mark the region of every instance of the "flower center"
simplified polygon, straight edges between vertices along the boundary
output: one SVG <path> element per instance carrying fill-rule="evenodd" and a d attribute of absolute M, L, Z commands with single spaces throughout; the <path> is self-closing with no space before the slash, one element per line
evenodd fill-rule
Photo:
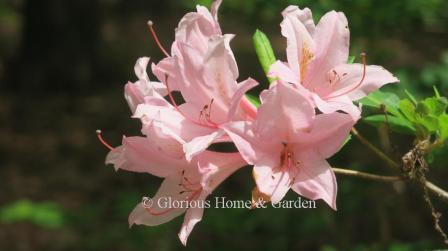
<path fill-rule="evenodd" d="M 360 86 L 361 86 L 365 79 L 366 75 L 366 53 L 362 52 L 361 55 L 363 67 L 363 71 L 362 76 L 360 80 L 357 84 L 351 86 L 347 86 L 350 87 L 346 90 L 342 89 L 343 90 L 341 93 L 337 93 L 333 95 L 331 95 L 335 89 L 337 85 L 341 82 L 341 78 L 339 74 L 334 70 L 330 73 L 334 76 L 330 76 L 330 80 L 329 81 L 332 91 L 324 99 L 330 99 L 335 98 L 346 95 L 347 94 L 353 91 L 359 87 Z M 347 76 L 347 73 L 343 73 L 342 76 L 343 77 Z"/>
<path fill-rule="evenodd" d="M 283 142 L 282 145 L 283 145 L 283 149 L 281 153 L 280 160 L 280 170 L 282 170 L 292 168 L 297 168 L 298 170 L 300 163 L 300 161 L 296 160 L 296 157 L 294 152 L 291 146 L 286 143 Z"/>
<path fill-rule="evenodd" d="M 299 67 L 300 75 L 300 79 L 302 86 L 305 86 L 303 81 L 304 81 L 307 71 L 308 66 L 314 56 L 309 46 L 305 41 L 304 43 L 301 51 Z"/>

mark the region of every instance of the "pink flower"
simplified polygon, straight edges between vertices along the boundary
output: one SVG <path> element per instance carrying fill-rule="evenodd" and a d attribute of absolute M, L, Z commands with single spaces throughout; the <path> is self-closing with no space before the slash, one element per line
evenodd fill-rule
<path fill-rule="evenodd" d="M 129 224 L 159 225 L 185 213 L 184 221 L 179 236 L 184 246 L 195 224 L 202 219 L 203 207 L 162 208 L 157 202 L 160 198 L 189 203 L 197 202 L 201 206 L 207 197 L 221 182 L 246 163 L 239 153 L 217 153 L 204 150 L 213 142 L 229 140 L 221 126 L 229 121 L 252 119 L 256 116 L 256 108 L 243 98 L 246 91 L 258 84 L 252 78 L 237 84 L 238 71 L 234 57 L 229 45 L 232 35 L 222 35 L 217 20 L 217 10 L 221 1 L 215 1 L 211 13 L 199 5 L 197 13 L 189 13 L 182 19 L 176 32 L 176 39 L 172 47 L 172 56 L 169 55 L 158 64 L 152 66 L 153 72 L 162 83 L 150 81 L 146 71 L 149 58 L 140 58 L 136 63 L 135 72 L 139 80 L 134 83 L 128 83 L 125 88 L 125 97 L 133 114 L 133 118 L 141 119 L 143 137 L 124 137 L 121 146 L 111 150 L 106 159 L 106 164 L 113 164 L 116 169 L 148 173 L 165 179 L 153 199 L 154 203 L 149 208 L 139 203 L 129 217 Z M 186 102 L 178 105 L 172 95 L 172 91 L 180 91 Z M 164 99 L 165 94 L 169 96 L 170 102 Z"/>
<path fill-rule="evenodd" d="M 195 224 L 201 220 L 207 196 L 225 179 L 238 169 L 246 164 L 239 153 L 221 153 L 205 151 L 197 156 L 190 162 L 185 159 L 181 144 L 171 137 L 160 132 L 155 128 L 151 128 L 155 130 L 147 137 L 124 137 L 122 145 L 110 151 L 106 160 L 106 164 L 113 164 L 116 169 L 122 169 L 130 171 L 148 173 L 165 179 L 152 200 L 153 204 L 148 207 L 139 202 L 130 215 L 129 220 L 130 227 L 134 224 L 153 226 L 163 224 L 184 213 L 185 217 L 179 235 L 181 242 L 186 246 L 187 239 Z M 175 208 L 179 203 L 183 203 L 180 208 Z M 171 204 L 167 204 L 169 200 Z"/>
<path fill-rule="evenodd" d="M 146 96 L 156 96 L 161 97 L 167 95 L 167 91 L 165 85 L 159 82 L 154 82 L 150 81 L 149 77 L 146 71 L 147 66 L 149 62 L 150 58 L 146 57 L 143 57 L 138 59 L 134 67 L 134 71 L 138 79 L 135 83 L 128 82 L 125 86 L 125 97 L 132 112 L 134 112 L 136 108 L 139 104 L 143 103 Z"/>
<path fill-rule="evenodd" d="M 254 165 L 253 174 L 258 189 L 261 194 L 268 196 L 273 204 L 278 203 L 285 195 L 290 188 L 299 194 L 311 199 L 322 199 L 335 210 L 337 186 L 334 173 L 325 159 L 331 156 L 338 151 L 356 121 L 350 115 L 341 113 L 320 114 L 316 115 L 313 107 L 308 99 L 290 85 L 280 82 L 261 94 L 262 104 L 259 109 L 256 121 L 241 121 L 228 123 L 224 128 L 235 144 L 243 157 L 248 163 Z"/>
<path fill-rule="evenodd" d="M 219 127 L 223 124 L 235 120 L 253 120 L 256 115 L 256 107 L 247 100 L 244 95 L 247 91 L 259 83 L 250 78 L 238 84 L 237 80 L 239 72 L 230 44 L 233 35 L 222 35 L 217 20 L 217 11 L 220 1 L 215 1 L 211 13 L 200 5 L 196 13 L 188 13 L 181 21 L 176 31 L 176 39 L 171 48 L 171 54 L 157 64 L 152 66 L 152 70 L 159 80 L 165 84 L 170 95 L 174 91 L 179 91 L 186 103 L 182 104 L 176 104 L 171 96 L 172 110 L 177 111 L 179 115 L 192 124 L 196 124 L 196 128 L 192 127 L 188 132 L 182 127 L 183 134 L 186 135 L 184 149 L 187 159 L 191 160 L 195 155 L 203 151 L 213 142 L 226 140 L 225 132 Z M 158 125 L 162 127 L 173 127 L 172 121 L 159 121 Z"/>
<path fill-rule="evenodd" d="M 360 114 L 360 110 L 353 105 L 352 101 L 357 100 L 376 90 L 387 83 L 400 82 L 392 74 L 380 66 L 360 64 L 347 64 L 349 53 L 349 32 L 347 20 L 343 13 L 332 11 L 325 14 L 315 27 L 311 11 L 307 8 L 302 10 L 295 6 L 289 6 L 282 13 L 284 19 L 281 24 L 282 34 L 287 40 L 287 64 L 278 61 L 271 66 L 270 75 L 294 84 L 311 98 L 316 106 L 324 113 L 329 113 L 339 110 L 349 113 L 356 117 Z"/>

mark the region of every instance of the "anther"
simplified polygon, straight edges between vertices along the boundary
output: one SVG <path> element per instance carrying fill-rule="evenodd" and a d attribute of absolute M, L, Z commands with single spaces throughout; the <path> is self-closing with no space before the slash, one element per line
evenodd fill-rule
<path fill-rule="evenodd" d="M 154 39 L 157 45 L 162 52 L 168 57 L 170 57 L 169 53 L 167 52 L 160 42 L 160 41 L 157 35 L 153 26 L 154 26 L 152 21 L 148 19 L 147 24 Z"/>
<path fill-rule="evenodd" d="M 97 128 L 96 132 L 98 139 L 102 144 L 110 150 L 111 150 L 111 151 L 115 149 L 116 148 L 114 148 L 107 143 L 102 137 L 102 131 L 98 129 Z"/>

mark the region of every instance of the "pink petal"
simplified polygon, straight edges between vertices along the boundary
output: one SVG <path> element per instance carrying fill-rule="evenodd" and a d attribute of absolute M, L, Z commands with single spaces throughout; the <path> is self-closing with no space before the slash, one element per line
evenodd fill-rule
<path fill-rule="evenodd" d="M 320 86 L 326 83 L 326 73 L 336 66 L 347 62 L 349 51 L 349 32 L 347 19 L 343 13 L 332 11 L 325 14 L 320 20 L 316 27 L 315 34 L 313 38 L 315 42 L 315 59 L 310 64 L 307 74 L 304 81 L 307 88 L 312 89 Z"/>
<path fill-rule="evenodd" d="M 167 93 L 165 85 L 159 82 L 150 82 L 146 69 L 150 59 L 149 57 L 143 57 L 138 59 L 135 65 L 134 69 L 135 73 L 139 80 L 134 83 L 128 82 L 125 86 L 125 97 L 132 112 L 135 112 L 136 107 L 140 104 L 144 102 L 145 97 L 149 97 L 153 96 L 158 97 L 165 96 Z"/>
<path fill-rule="evenodd" d="M 355 120 L 348 114 L 339 113 L 335 112 L 330 114 L 321 114 L 317 115 L 309 131 L 300 132 L 296 135 L 294 140 L 297 148 L 296 150 L 301 149 L 301 151 L 308 149 L 312 149 L 323 158 L 328 158 L 335 154 L 340 148 L 347 137 L 350 131 L 357 120 Z"/>
<path fill-rule="evenodd" d="M 139 90 L 138 86 L 132 83 L 128 82 L 125 86 L 125 92 L 124 90 L 125 96 L 125 98 L 129 106 L 132 113 L 134 113 L 138 105 L 144 102 L 144 96 L 140 89 Z"/>
<path fill-rule="evenodd" d="M 192 208 L 188 209 L 186 214 L 184 218 L 184 223 L 183 221 L 182 227 L 178 235 L 183 245 L 186 246 L 188 237 L 196 224 L 201 221 L 203 215 L 204 209 L 205 208 L 199 208 L 195 207 L 197 208 Z"/>
<path fill-rule="evenodd" d="M 217 21 L 217 10 L 219 2 L 217 6 L 215 3 L 212 7 L 212 13 L 209 12 L 208 9 L 202 6 L 197 6 L 197 12 L 187 13 L 180 21 L 175 33 L 176 41 L 173 45 L 172 50 L 174 56 L 181 56 L 177 51 L 179 43 L 185 43 L 190 45 L 194 47 L 202 55 L 206 54 L 209 38 L 215 35 L 221 35 L 221 30 Z"/>
<path fill-rule="evenodd" d="M 168 84 L 170 91 L 174 91 L 179 90 L 179 87 L 182 83 L 182 79 L 181 81 L 179 70 L 176 64 L 178 62 L 173 58 L 165 58 L 162 60 L 157 64 L 152 64 L 151 68 L 154 75 L 162 82 L 164 87 L 166 86 L 167 82 L 167 76 L 168 78 Z M 158 86 L 159 89 L 162 86 Z M 166 92 L 166 87 L 165 90 Z"/>
<path fill-rule="evenodd" d="M 144 104 L 137 107 L 134 117 L 140 119 L 144 125 L 142 131 L 146 135 L 148 129 L 154 126 L 160 128 L 164 134 L 168 135 L 175 139 L 180 143 L 184 143 L 189 141 L 196 137 L 207 135 L 216 130 L 214 129 L 199 125 L 187 119 L 180 113 L 171 107 L 167 107 Z M 183 110 L 188 107 L 185 104 L 179 107 Z M 190 111 L 184 111 L 184 114 L 188 114 L 193 113 Z M 196 117 L 192 117 L 191 119 L 196 119 Z"/>
<path fill-rule="evenodd" d="M 271 65 L 270 70 L 268 76 L 273 78 L 277 78 L 289 83 L 298 84 L 300 84 L 300 76 L 296 74 L 298 73 L 292 71 L 286 64 L 280 61 L 276 61 L 275 63 Z"/>
<path fill-rule="evenodd" d="M 183 151 L 185 152 L 185 156 L 187 160 L 187 161 L 191 161 L 193 157 L 200 153 L 204 151 L 216 140 L 224 135 L 224 130 L 217 130 L 210 134 L 203 136 L 196 137 L 192 140 L 184 144 L 183 145 Z"/>
<path fill-rule="evenodd" d="M 282 15 L 284 16 L 288 15 L 292 15 L 293 17 L 298 19 L 306 28 L 306 29 L 311 36 L 313 36 L 315 31 L 315 26 L 311 10 L 308 8 L 301 9 L 297 6 L 289 5 L 284 11 L 283 9 Z"/>
<path fill-rule="evenodd" d="M 295 181 L 291 188 L 300 195 L 312 200 L 323 199 L 332 209 L 336 210 L 336 205 L 337 185 L 334 173 L 326 160 L 311 151 L 307 152 L 296 152 L 298 158 L 300 162 L 298 173 L 295 177 Z"/>
<path fill-rule="evenodd" d="M 197 156 L 198 162 L 198 167 L 203 175 L 202 182 L 202 186 L 206 192 L 210 193 L 227 178 L 240 168 L 247 165 L 246 161 L 242 157 L 239 153 L 220 153 L 207 151 Z"/>
<path fill-rule="evenodd" d="M 235 144 L 243 158 L 250 164 L 257 165 L 265 165 L 274 167 L 279 165 L 280 160 L 279 156 L 282 149 L 282 145 L 275 138 L 270 140 L 262 140 L 254 133 L 253 126 L 253 122 L 243 121 L 236 121 L 238 122 L 233 122 L 223 125 L 222 127 L 226 132 Z"/>
<path fill-rule="evenodd" d="M 270 197 L 272 203 L 276 204 L 281 201 L 289 190 L 291 185 L 291 177 L 288 169 L 282 169 L 278 167 L 269 166 L 261 165 L 255 165 L 253 171 L 253 176 L 257 185 L 259 191 L 264 194 Z"/>
<path fill-rule="evenodd" d="M 330 94 L 330 97 L 345 94 L 348 98 L 352 100 L 356 100 L 360 99 L 364 97 L 370 93 L 377 90 L 385 84 L 399 82 L 399 80 L 395 77 L 387 70 L 380 66 L 372 65 L 366 66 L 366 71 L 365 76 L 363 81 L 361 82 L 363 74 L 363 64 L 343 64 L 332 69 L 340 75 L 340 76 L 345 75 L 341 79 L 340 83 L 336 86 L 336 90 Z"/>
<path fill-rule="evenodd" d="M 243 101 L 243 99 L 242 99 L 247 91 L 258 85 L 258 82 L 252 79 L 253 78 L 248 78 L 248 79 L 238 84 L 238 88 L 234 94 L 233 95 L 231 102 L 230 101 L 231 104 L 228 111 L 227 117 L 227 121 L 229 121 L 233 120 L 236 114 L 240 116 L 236 117 L 244 120 L 246 118 L 245 114 L 250 115 L 245 111 L 247 110 L 241 109 L 238 114 L 238 108 L 241 108 L 243 102 L 250 102 L 248 101 Z M 251 116 L 254 116 L 253 112 L 252 112 Z"/>
<path fill-rule="evenodd" d="M 204 152 L 198 156 L 198 165 L 202 166 L 203 174 L 201 183 L 204 190 L 197 200 L 202 201 L 219 185 L 228 177 L 241 167 L 245 165 L 245 162 L 238 153 L 226 153 Z M 193 228 L 202 218 L 203 212 L 203 208 L 189 208 L 185 216 L 183 225 L 179 234 L 179 237 L 184 246 L 186 245 L 187 239 Z"/>
<path fill-rule="evenodd" d="M 178 65 L 182 74 L 183 84 L 181 87 L 182 94 L 187 103 L 195 106 L 200 110 L 212 103 L 210 117 L 213 122 L 219 124 L 226 122 L 228 111 L 231 105 L 232 98 L 237 89 L 237 84 L 236 79 L 238 75 L 238 71 L 236 65 L 233 55 L 229 47 L 229 43 L 232 36 L 217 36 L 209 39 L 208 50 L 206 54 L 203 58 L 198 51 L 186 44 L 180 44 L 181 51 L 184 63 Z"/>
<path fill-rule="evenodd" d="M 153 97 L 160 98 L 167 94 L 165 86 L 161 83 L 157 82 L 151 82 L 143 80 L 139 80 L 134 83 L 128 82 L 125 86 L 125 98 L 132 112 L 134 113 L 136 109 L 139 104 L 145 103 L 145 98 L 149 97 L 149 98 Z"/>
<path fill-rule="evenodd" d="M 312 98 L 317 108 L 323 113 L 327 114 L 332 113 L 337 111 L 341 111 L 345 112 L 353 117 L 356 121 L 359 117 L 361 113 L 361 108 L 354 105 L 351 99 L 350 100 L 347 96 L 343 96 L 327 100 L 324 100 L 317 95 L 318 94 L 314 94 L 313 93 Z"/>
<path fill-rule="evenodd" d="M 142 57 L 138 59 L 135 65 L 134 70 L 135 73 L 138 78 L 138 79 L 143 80 L 149 81 L 149 79 L 148 75 L 146 71 L 147 66 L 150 60 L 150 58 L 148 57 Z"/>
<path fill-rule="evenodd" d="M 116 170 L 121 169 L 134 172 L 145 172 L 160 177 L 166 177 L 174 173 L 187 164 L 187 162 L 183 159 L 175 158 L 171 157 L 177 153 L 173 151 L 172 155 L 168 155 L 167 152 L 168 148 L 163 150 L 154 145 L 147 138 L 141 137 L 127 137 L 123 139 L 122 146 L 118 147 L 111 151 L 109 153 L 106 158 L 106 164 L 113 164 Z"/>
<path fill-rule="evenodd" d="M 311 12 L 307 9 L 301 10 L 294 6 L 290 6 L 282 12 L 284 18 L 281 24 L 282 34 L 287 40 L 287 50 L 286 48 L 288 62 L 289 66 L 294 74 L 299 79 L 304 78 L 301 75 L 301 64 L 300 66 L 301 58 L 305 55 L 304 51 L 314 52 L 315 45 L 310 33 L 307 29 L 313 30 L 310 21 L 312 21 Z"/>
<path fill-rule="evenodd" d="M 213 17 L 217 24 L 218 22 L 218 10 L 222 2 L 222 0 L 217 0 L 213 1 L 213 3 L 211 7 L 211 13 Z M 219 25 L 218 26 L 219 28 Z"/>
<path fill-rule="evenodd" d="M 263 94 L 263 104 L 259 107 L 258 116 L 255 126 L 255 132 L 265 139 L 271 140 L 274 138 L 281 142 L 288 142 L 291 137 L 299 131 L 309 127 L 314 116 L 314 108 L 307 98 L 302 95 L 298 90 L 293 88 L 290 84 L 280 82 Z"/>
<path fill-rule="evenodd" d="M 162 224 L 167 222 L 184 213 L 187 209 L 186 207 L 180 208 L 171 208 L 168 202 L 168 198 L 174 201 L 187 201 L 188 199 L 189 193 L 181 192 L 186 189 L 179 185 L 183 177 L 179 173 L 167 178 L 163 181 L 160 187 L 155 195 L 152 199 L 152 204 L 150 208 L 145 208 L 142 203 L 138 204 L 131 213 L 128 220 L 131 227 L 134 224 L 141 225 L 154 226 Z"/>

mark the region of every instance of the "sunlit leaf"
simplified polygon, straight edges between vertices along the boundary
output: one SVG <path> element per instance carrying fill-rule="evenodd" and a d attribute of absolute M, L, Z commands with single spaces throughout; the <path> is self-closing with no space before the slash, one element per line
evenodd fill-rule
<path fill-rule="evenodd" d="M 438 116 L 444 113 L 447 108 L 448 104 L 447 98 L 443 97 L 439 98 L 435 97 L 430 97 L 432 98 L 426 98 L 425 100 L 421 101 L 417 104 L 416 111 L 417 112 L 421 114 L 431 115 L 434 116 Z"/>
<path fill-rule="evenodd" d="M 349 56 L 347 64 L 348 63 L 349 64 L 353 64 L 355 60 L 356 57 L 354 56 Z"/>
<path fill-rule="evenodd" d="M 246 97 L 251 103 L 257 107 L 259 107 L 261 103 L 258 97 L 250 94 L 247 94 L 245 95 Z"/>
<path fill-rule="evenodd" d="M 268 38 L 264 33 L 257 29 L 253 36 L 253 43 L 260 63 L 266 75 L 269 73 L 270 66 L 276 61 L 276 58 L 272 47 L 270 42 Z M 272 84 L 273 80 L 272 78 L 268 78 L 269 82 Z"/>
<path fill-rule="evenodd" d="M 417 100 L 416 99 L 409 91 L 405 89 L 404 91 L 405 93 L 412 102 L 415 106 L 417 104 Z"/>
<path fill-rule="evenodd" d="M 407 99 L 404 99 L 399 102 L 399 108 L 403 115 L 410 121 L 415 121 L 415 107 L 413 103 Z"/>
<path fill-rule="evenodd" d="M 446 114 L 442 114 L 444 115 L 439 116 L 439 136 L 442 141 L 443 139 L 443 141 L 448 139 L 448 115 Z"/>
<path fill-rule="evenodd" d="M 433 133 L 437 131 L 439 126 L 439 121 L 437 117 L 430 115 L 425 114 L 423 115 L 417 113 L 415 118 L 416 118 L 415 122 L 420 125 L 425 127 L 426 131 L 429 133 Z"/>
<path fill-rule="evenodd" d="M 401 116 L 401 115 L 398 110 L 398 104 L 400 101 L 399 97 L 392 93 L 379 91 L 374 92 L 360 100 L 359 102 L 365 106 L 369 107 L 373 107 L 381 110 L 381 106 L 384 105 L 386 109 L 386 111 L 396 116 Z"/>
<path fill-rule="evenodd" d="M 436 98 L 440 98 L 441 97 L 439 92 L 436 86 L 433 86 L 433 88 L 435 95 Z"/>
<path fill-rule="evenodd" d="M 362 120 L 365 122 L 371 125 L 376 126 L 384 124 L 388 124 L 393 131 L 406 134 L 411 134 L 411 135 L 415 133 L 415 129 L 411 123 L 405 119 L 403 118 L 398 118 L 394 116 L 390 115 L 386 117 L 385 115 L 373 115 L 367 117 Z"/>

